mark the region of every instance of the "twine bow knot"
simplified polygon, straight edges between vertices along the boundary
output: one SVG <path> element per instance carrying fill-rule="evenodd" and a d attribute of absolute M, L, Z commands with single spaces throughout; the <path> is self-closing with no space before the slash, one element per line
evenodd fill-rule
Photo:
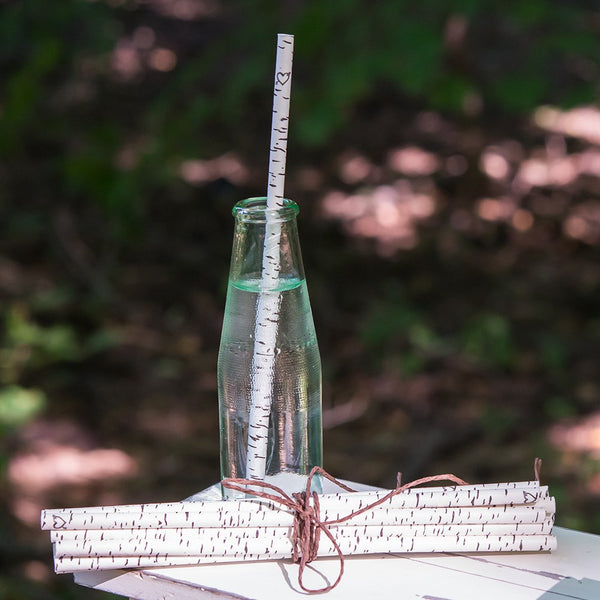
<path fill-rule="evenodd" d="M 318 494 L 313 491 L 310 495 L 305 492 L 295 493 L 292 495 L 296 503 L 294 524 L 292 533 L 293 549 L 292 557 L 293 561 L 300 564 L 302 568 L 306 564 L 317 558 L 320 537 L 320 533 L 324 526 L 320 519 L 320 508 Z M 310 501 L 312 497 L 312 505 Z"/>
<path fill-rule="evenodd" d="M 340 518 L 326 521 L 321 520 L 319 497 L 315 491 L 311 491 L 312 479 L 318 474 L 348 492 L 355 491 L 336 479 L 320 467 L 313 467 L 307 479 L 305 491 L 289 495 L 277 486 L 261 480 L 234 478 L 222 479 L 222 487 L 272 501 L 293 511 L 295 516 L 292 534 L 292 559 L 299 564 L 298 583 L 301 589 L 307 593 L 314 594 L 327 592 L 336 587 L 341 580 L 344 572 L 344 554 L 329 527 L 345 522 L 386 502 L 395 496 L 410 488 L 437 481 L 450 481 L 458 485 L 467 485 L 467 482 L 451 474 L 424 477 L 402 485 L 398 474 L 397 487 L 377 500 Z M 331 541 L 340 561 L 338 575 L 334 583 L 321 588 L 306 588 L 303 582 L 304 567 L 318 556 L 319 541 L 322 533 Z M 275 491 L 276 495 L 263 490 Z"/>

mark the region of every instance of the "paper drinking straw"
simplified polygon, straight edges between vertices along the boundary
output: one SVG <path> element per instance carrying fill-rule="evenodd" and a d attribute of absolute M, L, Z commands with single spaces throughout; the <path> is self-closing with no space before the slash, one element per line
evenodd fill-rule
<path fill-rule="evenodd" d="M 273 377 L 276 348 L 277 327 L 279 318 L 280 295 L 277 289 L 277 280 L 280 267 L 280 223 L 270 218 L 270 211 L 283 207 L 291 83 L 293 52 L 293 36 L 288 34 L 278 34 L 275 73 L 267 197 L 267 206 L 261 284 L 261 292 L 258 297 L 251 379 L 251 387 L 246 464 L 246 478 L 261 480 L 265 478 L 268 434 L 273 391 Z"/>
<path fill-rule="evenodd" d="M 183 557 L 179 556 L 157 557 L 131 556 L 130 557 L 105 556 L 101 557 L 59 557 L 54 560 L 54 569 L 56 574 L 89 571 L 120 569 L 133 569 L 153 567 L 188 566 L 194 566 L 204 564 L 209 564 L 233 562 L 239 562 L 241 558 L 217 557 Z M 261 560 L 262 557 L 248 555 L 243 561 L 252 561 Z"/>
<path fill-rule="evenodd" d="M 421 488 L 408 488 L 385 503 L 376 507 L 378 509 L 394 506 L 400 507 L 425 506 L 431 507 L 452 505 L 459 506 L 468 506 L 498 504 L 502 505 L 510 503 L 530 504 L 542 498 L 549 498 L 548 488 L 534 481 L 454 486 L 441 486 Z M 49 521 L 52 515 L 58 515 L 65 519 L 74 515 L 130 513 L 152 514 L 224 512 L 228 514 L 238 512 L 263 512 L 268 509 L 291 511 L 283 506 L 268 499 L 256 497 L 244 499 L 223 501 L 217 500 L 152 503 L 48 509 L 41 511 L 42 528 L 51 528 Z M 390 493 L 391 489 L 364 492 L 319 494 L 320 506 L 333 510 L 337 507 L 353 510 L 375 501 Z"/>
<path fill-rule="evenodd" d="M 457 537 L 447 536 L 401 537 L 391 540 L 385 539 L 367 540 L 344 538 L 336 541 L 344 555 L 355 555 L 377 553 L 450 552 L 529 552 L 550 551 L 556 549 L 556 537 L 549 535 L 512 535 L 504 536 L 484 535 Z M 98 557 L 76 556 L 56 557 L 55 562 L 55 572 L 72 572 L 80 570 L 88 570 L 158 566 L 192 565 L 214 562 L 285 559 L 291 557 L 292 545 L 290 539 L 272 540 L 266 543 L 259 539 L 242 546 L 231 547 L 222 557 L 215 554 L 185 556 L 178 554 L 153 554 L 126 556 L 107 555 Z M 329 539 L 323 538 L 319 546 L 318 557 L 335 556 L 337 551 Z"/>
<path fill-rule="evenodd" d="M 69 556 L 122 556 L 166 554 L 191 556 L 216 555 L 226 555 L 233 549 L 245 548 L 258 542 L 269 547 L 273 540 L 293 540 L 293 527 L 273 527 L 269 528 L 247 528 L 184 530 L 137 530 L 131 533 L 121 531 L 103 532 L 73 532 L 67 537 L 60 533 L 50 537 L 55 545 L 54 557 Z M 379 543 L 384 539 L 396 544 L 396 538 L 496 536 L 550 535 L 553 523 L 548 520 L 542 523 L 482 524 L 401 526 L 341 526 L 330 529 L 336 540 L 358 540 Z M 103 533 L 114 534 L 103 537 Z"/>
<path fill-rule="evenodd" d="M 219 539 L 212 542 L 200 543 L 197 548 L 190 545 L 169 542 L 129 544 L 101 543 L 98 548 L 93 545 L 70 549 L 57 546 L 55 550 L 55 558 L 72 557 L 95 558 L 106 556 L 142 556 L 146 557 L 163 556 L 200 557 L 229 557 L 242 559 L 248 555 L 267 557 L 274 554 L 283 558 L 291 558 L 293 551 L 293 545 L 290 537 L 277 537 L 269 538 L 261 537 L 257 539 L 248 539 L 240 542 L 234 539 Z M 499 538 L 510 540 L 511 545 L 506 547 L 506 551 L 517 550 L 521 541 L 530 544 L 550 536 L 527 535 L 519 536 L 512 533 L 504 536 L 486 534 L 479 536 L 423 536 L 341 537 L 336 538 L 337 545 L 348 554 L 366 554 L 370 553 L 424 551 L 428 552 L 449 551 L 461 551 L 461 543 L 465 540 L 476 539 L 482 542 L 497 542 Z M 330 541 L 324 538 L 320 544 L 319 556 L 333 555 L 334 547 Z M 490 551 L 490 546 L 481 546 L 482 551 Z M 420 550 L 426 547 L 430 549 Z"/>
<path fill-rule="evenodd" d="M 41 512 L 42 522 L 50 514 L 56 514 L 68 517 L 72 514 L 102 513 L 107 514 L 123 512 L 163 513 L 180 512 L 208 512 L 221 510 L 226 506 L 227 510 L 246 511 L 259 511 L 264 507 L 275 507 L 276 505 L 268 500 L 257 498 L 246 498 L 239 500 L 228 500 L 225 505 L 221 501 L 209 500 L 189 500 L 170 502 L 101 506 L 92 506 L 64 509 L 48 509 Z M 460 486 L 460 489 L 466 491 L 478 489 L 483 491 L 525 488 L 534 492 L 540 489 L 548 490 L 546 486 L 542 488 L 538 481 L 520 481 L 522 482 L 490 483 Z M 445 494 L 455 490 L 457 486 L 438 486 L 423 488 L 409 488 L 403 491 L 401 497 L 414 496 L 419 496 L 423 494 Z M 371 491 L 352 492 L 352 497 L 365 499 L 373 502 L 391 490 L 373 490 Z M 339 493 L 320 494 L 321 503 L 335 502 L 337 498 L 343 499 L 347 492 Z M 51 529 L 50 525 L 42 528 Z M 286 510 L 279 506 L 279 510 Z"/>
<path fill-rule="evenodd" d="M 401 493 L 392 497 L 382 504 L 377 506 L 376 509 L 395 508 L 418 508 L 474 506 L 509 505 L 531 504 L 541 499 L 549 497 L 547 487 L 484 489 L 478 486 L 462 486 L 449 488 L 427 488 L 411 493 Z M 319 498 L 321 507 L 327 509 L 334 507 L 346 508 L 347 513 L 360 509 L 386 496 L 390 492 L 375 492 L 368 495 L 353 494 L 326 495 Z"/>
<path fill-rule="evenodd" d="M 49 512 L 42 520 L 42 529 L 67 530 L 98 529 L 102 530 L 119 529 L 200 528 L 211 527 L 215 528 L 232 527 L 289 527 L 293 525 L 294 517 L 289 511 L 269 510 L 244 513 L 239 512 L 185 513 L 158 513 L 74 514 L 69 517 Z M 399 508 L 376 509 L 353 516 L 350 525 L 391 525 L 461 523 L 511 523 L 524 522 L 537 523 L 546 521 L 548 514 L 554 514 L 554 498 L 541 500 L 531 505 L 506 506 L 454 507 L 409 509 Z M 325 521 L 338 519 L 348 513 L 334 509 L 321 511 L 321 519 Z"/>
<path fill-rule="evenodd" d="M 290 106 L 294 36 L 289 34 L 278 34 L 277 45 L 275 77 L 274 86 L 270 152 L 269 157 L 269 177 L 267 193 L 267 208 L 283 207 L 287 148 L 288 127 Z"/>
<path fill-rule="evenodd" d="M 231 527 L 241 523 L 252 523 L 260 525 L 287 525 L 293 521 L 293 511 L 272 501 L 256 499 L 252 500 L 189 502 L 76 508 L 68 509 L 48 509 L 41 512 L 41 529 L 92 529 L 170 527 Z M 547 487 L 536 483 L 528 487 L 499 487 L 463 486 L 456 487 L 412 489 L 397 495 L 361 515 L 353 516 L 351 521 L 369 519 L 383 522 L 401 509 L 450 508 L 454 509 L 497 506 L 504 510 L 508 507 L 536 507 L 551 512 L 555 510 L 553 498 L 549 496 Z M 356 493 L 348 494 L 326 494 L 320 496 L 321 516 L 323 520 L 335 520 L 360 510 L 389 492 L 381 491 L 368 495 Z"/>
<path fill-rule="evenodd" d="M 334 525 L 329 528 L 336 538 L 360 535 L 367 537 L 380 537 L 384 534 L 392 537 L 407 536 L 436 536 L 440 535 L 453 536 L 482 535 L 486 534 L 499 535 L 535 535 L 550 534 L 553 526 L 553 519 L 549 518 L 542 522 L 536 523 L 491 523 L 416 525 L 389 525 L 385 526 L 375 525 Z M 68 554 L 67 548 L 79 555 L 77 548 L 92 547 L 97 551 L 99 542 L 139 543 L 144 542 L 171 542 L 200 544 L 215 535 L 211 528 L 175 528 L 173 529 L 138 529 L 50 531 L 50 541 L 61 548 L 61 554 Z M 241 540 L 266 536 L 273 537 L 292 536 L 292 527 L 248 527 L 218 529 L 220 537 Z"/>

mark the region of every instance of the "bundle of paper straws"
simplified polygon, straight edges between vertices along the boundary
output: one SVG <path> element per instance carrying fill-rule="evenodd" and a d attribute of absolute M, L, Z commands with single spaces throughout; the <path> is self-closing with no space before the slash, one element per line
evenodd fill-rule
<path fill-rule="evenodd" d="M 45 510 L 41 513 L 41 528 L 51 531 L 56 572 L 203 564 L 235 561 L 284 559 L 292 557 L 293 541 L 294 511 L 273 501 L 262 499 L 186 502 Z M 374 508 L 351 517 L 342 523 L 327 526 L 327 522 L 345 518 L 386 495 L 388 491 L 324 494 L 319 496 L 320 517 L 344 555 L 357 555 L 373 553 L 551 551 L 557 546 L 552 532 L 555 510 L 554 498 L 537 481 L 408 489 Z M 335 555 L 339 552 L 329 538 L 321 535 L 318 557 Z"/>

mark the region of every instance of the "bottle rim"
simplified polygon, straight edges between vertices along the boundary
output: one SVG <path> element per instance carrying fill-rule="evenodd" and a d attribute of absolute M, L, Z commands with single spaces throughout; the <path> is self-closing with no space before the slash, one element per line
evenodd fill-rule
<path fill-rule="evenodd" d="M 242 221 L 249 221 L 257 223 L 272 222 L 281 222 L 290 220 L 296 217 L 299 212 L 299 207 L 293 200 L 287 199 L 283 199 L 283 206 L 278 208 L 271 209 L 267 209 L 267 197 L 252 197 L 240 201 L 232 208 L 232 213 L 235 218 Z"/>

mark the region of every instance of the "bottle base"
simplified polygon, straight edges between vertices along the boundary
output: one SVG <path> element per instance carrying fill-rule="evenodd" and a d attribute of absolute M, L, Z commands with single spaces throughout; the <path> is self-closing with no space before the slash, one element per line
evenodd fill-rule
<path fill-rule="evenodd" d="M 306 488 L 308 476 L 295 473 L 285 472 L 281 472 L 274 475 L 269 475 L 265 477 L 264 482 L 277 487 L 290 496 L 294 493 L 300 492 L 304 492 Z M 221 486 L 223 499 L 228 500 L 251 499 L 257 497 L 251 493 L 245 493 L 225 488 Z M 314 491 L 318 493 L 322 493 L 322 483 L 319 475 L 315 475 L 312 480 L 311 485 L 311 492 Z M 273 490 L 259 486 L 250 486 L 250 490 L 263 491 L 267 493 L 275 493 Z"/>

